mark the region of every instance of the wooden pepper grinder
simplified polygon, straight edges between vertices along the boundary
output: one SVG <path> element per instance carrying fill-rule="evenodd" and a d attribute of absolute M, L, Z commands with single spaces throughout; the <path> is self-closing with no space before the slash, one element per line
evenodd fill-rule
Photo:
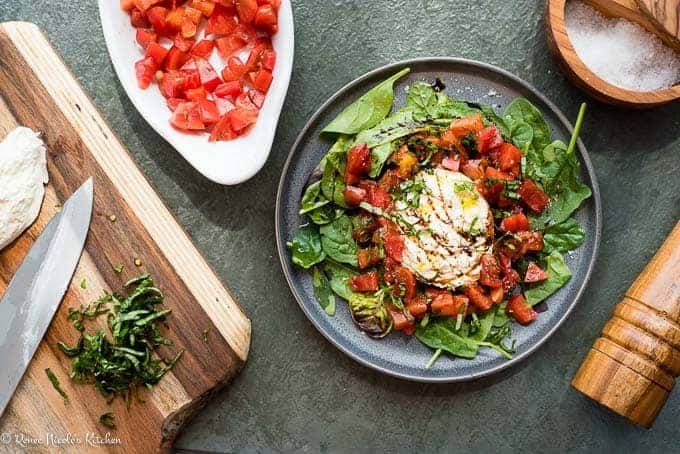
<path fill-rule="evenodd" d="M 650 429 L 675 383 L 674 377 L 680 376 L 680 221 L 656 254 L 626 293 L 624 298 L 615 308 L 613 317 L 609 320 L 603 329 L 601 337 L 597 339 L 572 381 L 572 386 L 594 400 L 643 427 Z"/>

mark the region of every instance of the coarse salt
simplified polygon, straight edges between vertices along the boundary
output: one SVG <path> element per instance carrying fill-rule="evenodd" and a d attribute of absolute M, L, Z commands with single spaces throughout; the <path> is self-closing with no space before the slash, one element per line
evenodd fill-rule
<path fill-rule="evenodd" d="M 680 81 L 680 54 L 663 44 L 657 37 L 640 26 L 624 19 L 607 18 L 594 8 L 578 0 L 571 0 L 566 4 L 565 19 L 568 35 L 577 54 L 587 67 L 601 78 L 614 85 L 636 91 L 651 91 L 670 87 Z"/>

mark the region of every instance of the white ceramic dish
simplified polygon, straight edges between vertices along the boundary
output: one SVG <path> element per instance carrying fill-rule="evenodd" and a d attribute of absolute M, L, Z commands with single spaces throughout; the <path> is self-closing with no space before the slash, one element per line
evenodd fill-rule
<path fill-rule="evenodd" d="M 166 101 L 155 84 L 145 90 L 138 88 L 133 65 L 143 56 L 143 49 L 135 42 L 135 30 L 130 24 L 129 15 L 120 9 L 119 2 L 112 0 L 98 0 L 99 10 L 106 43 L 117 75 L 134 106 L 152 127 L 166 140 L 195 168 L 206 177 L 214 182 L 226 185 L 238 184 L 254 176 L 264 165 L 270 152 L 280 114 L 285 98 L 291 76 L 294 50 L 294 28 L 291 3 L 287 0 L 282 2 L 279 12 L 279 30 L 273 38 L 273 45 L 277 55 L 273 81 L 255 126 L 245 135 L 231 141 L 209 142 L 206 134 L 196 136 L 177 131 L 169 124 L 170 112 L 166 105 Z M 223 67 L 224 63 L 215 50 L 211 61 L 217 69 Z"/>

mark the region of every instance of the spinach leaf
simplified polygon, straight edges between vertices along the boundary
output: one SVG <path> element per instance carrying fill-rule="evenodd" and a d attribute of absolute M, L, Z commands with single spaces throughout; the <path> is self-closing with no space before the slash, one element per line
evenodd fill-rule
<path fill-rule="evenodd" d="M 542 229 L 547 225 L 561 223 L 569 218 L 574 211 L 580 206 L 583 201 L 591 196 L 591 188 L 579 182 L 580 165 L 572 150 L 571 153 L 561 141 L 555 141 L 539 152 L 529 152 L 526 157 L 526 170 L 529 177 L 542 185 L 544 190 L 552 199 L 551 203 L 541 215 L 531 220 L 534 229 Z"/>
<path fill-rule="evenodd" d="M 553 225 L 547 226 L 544 232 L 544 246 L 543 253 L 550 254 L 554 252 L 563 253 L 576 249 L 583 243 L 585 235 L 580 223 L 575 218 L 570 218 L 561 223 Z"/>
<path fill-rule="evenodd" d="M 346 300 L 348 300 L 355 294 L 349 286 L 349 278 L 358 274 L 358 272 L 349 267 L 331 260 L 327 260 L 324 264 L 324 270 L 329 275 L 331 288 L 337 295 Z"/>
<path fill-rule="evenodd" d="M 314 267 L 313 274 L 313 285 L 316 298 L 319 303 L 326 313 L 331 316 L 335 315 L 336 305 L 335 296 L 332 291 L 329 281 L 325 274 L 318 267 Z"/>
<path fill-rule="evenodd" d="M 351 219 L 347 215 L 343 215 L 329 224 L 325 225 L 320 228 L 321 238 L 321 245 L 327 256 L 341 263 L 347 263 L 354 266 L 358 266 L 357 255 L 358 246 L 352 236 L 353 226 Z"/>
<path fill-rule="evenodd" d="M 529 304 L 534 305 L 544 300 L 561 288 L 570 280 L 572 274 L 565 263 L 562 255 L 558 252 L 554 252 L 544 259 L 543 266 L 548 274 L 548 279 L 539 284 L 530 287 L 524 290 L 524 296 Z"/>
<path fill-rule="evenodd" d="M 478 341 L 484 341 L 488 336 L 494 324 L 497 308 L 495 307 L 486 311 L 477 315 L 477 318 L 472 325 L 475 329 L 474 333 L 471 331 L 471 338 Z"/>
<path fill-rule="evenodd" d="M 303 196 L 301 200 L 301 208 L 299 212 L 300 215 L 310 212 L 326 205 L 330 202 L 321 192 L 321 182 L 317 181 L 308 187 Z"/>
<path fill-rule="evenodd" d="M 379 145 L 371 150 L 371 167 L 369 173 L 369 177 L 374 178 L 381 174 L 384 165 L 388 158 L 393 154 L 397 147 L 395 142 L 390 142 L 380 145 Z"/>
<path fill-rule="evenodd" d="M 321 238 L 316 226 L 310 225 L 299 227 L 294 236 L 292 242 L 287 243 L 292 251 L 292 261 L 297 265 L 307 269 L 325 259 L 326 255 L 322 248 Z"/>
<path fill-rule="evenodd" d="M 344 213 L 344 209 L 335 207 L 331 204 L 329 204 L 324 206 L 307 213 L 308 217 L 317 225 L 323 225 L 332 222 L 339 217 Z"/>
<path fill-rule="evenodd" d="M 455 356 L 466 358 L 473 358 L 477 355 L 479 348 L 478 342 L 466 336 L 466 332 L 456 331 L 456 321 L 449 317 L 444 318 L 431 319 L 427 325 L 423 327 L 419 323 L 415 334 L 416 338 L 424 344 L 434 349 L 440 349 L 448 352 Z"/>
<path fill-rule="evenodd" d="M 351 137 L 346 135 L 339 136 L 334 144 L 325 156 L 326 161 L 330 162 L 340 174 L 345 174 L 345 169 L 347 157 L 347 153 L 352 143 Z"/>
<path fill-rule="evenodd" d="M 356 134 L 363 130 L 373 127 L 386 117 L 390 110 L 394 99 L 393 84 L 397 80 L 410 72 L 410 68 L 406 68 L 377 85 L 367 92 L 360 98 L 346 108 L 332 121 L 323 129 L 322 133 Z"/>
<path fill-rule="evenodd" d="M 417 121 L 413 117 L 413 112 L 408 110 L 401 110 L 386 118 L 374 127 L 362 131 L 356 136 L 355 143 L 365 143 L 369 148 L 373 148 L 383 144 L 389 143 L 402 137 L 416 133 L 427 128 L 427 125 Z"/>
<path fill-rule="evenodd" d="M 431 85 L 424 82 L 415 82 L 409 86 L 405 108 L 424 116 L 432 113 L 433 110 L 438 103 L 438 98 L 437 93 Z"/>
<path fill-rule="evenodd" d="M 550 130 L 542 115 L 538 109 L 526 99 L 522 98 L 517 98 L 507 106 L 503 116 L 511 131 L 515 129 L 516 125 L 520 122 L 525 123 L 533 129 L 532 146 L 534 150 L 543 150 L 550 142 Z"/>
<path fill-rule="evenodd" d="M 510 133 L 510 139 L 514 145 L 518 147 L 520 150 L 524 150 L 531 146 L 534 132 L 533 128 L 526 123 L 522 121 L 517 121 L 513 126 Z"/>
<path fill-rule="evenodd" d="M 343 191 L 345 187 L 343 176 L 332 163 L 325 159 L 323 175 L 320 182 L 322 194 L 328 199 L 337 205 L 344 208 L 348 208 L 344 199 Z"/>

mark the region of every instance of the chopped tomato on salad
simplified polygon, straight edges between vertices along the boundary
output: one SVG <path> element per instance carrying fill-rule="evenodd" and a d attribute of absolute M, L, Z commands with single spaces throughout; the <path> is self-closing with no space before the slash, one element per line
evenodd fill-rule
<path fill-rule="evenodd" d="M 210 141 L 231 140 L 243 135 L 256 123 L 267 93 L 273 81 L 273 72 L 276 62 L 276 53 L 272 46 L 271 38 L 278 30 L 278 11 L 281 0 L 120 0 L 120 7 L 129 13 L 132 27 L 136 28 L 136 41 L 144 51 L 144 56 L 133 65 L 140 89 L 148 89 L 155 81 L 166 100 L 171 113 L 170 124 L 177 129 L 189 132 L 208 132 Z M 210 62 L 215 50 L 223 63 L 223 67 L 216 67 Z"/>

